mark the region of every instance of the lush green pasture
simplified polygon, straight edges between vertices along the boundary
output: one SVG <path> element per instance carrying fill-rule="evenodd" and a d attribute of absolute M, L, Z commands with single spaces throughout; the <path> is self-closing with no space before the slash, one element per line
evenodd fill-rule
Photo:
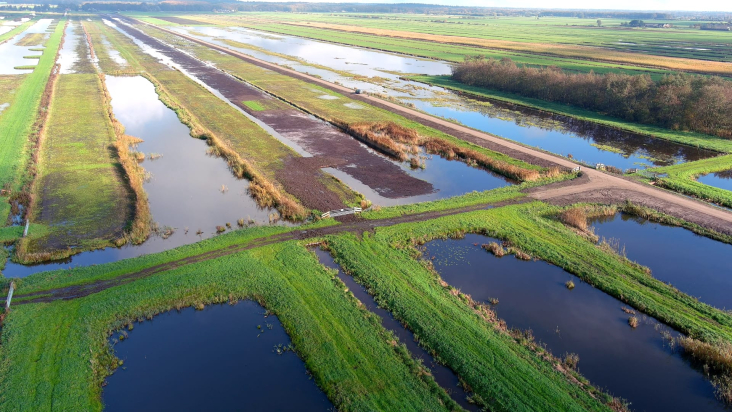
<path fill-rule="evenodd" d="M 393 122 L 406 127 L 417 130 L 420 135 L 441 139 L 462 147 L 472 149 L 497 160 L 526 169 L 538 169 L 538 167 L 486 149 L 459 139 L 405 118 L 389 111 L 372 106 L 313 84 L 254 65 L 232 56 L 222 54 L 210 48 L 182 40 L 176 36 L 149 27 L 143 29 L 149 34 L 162 39 L 192 53 L 203 60 L 214 62 L 220 68 L 247 82 L 252 84 L 302 109 L 334 124 L 343 126 L 361 122 Z M 324 95 L 335 97 L 335 99 L 322 99 Z M 357 109 L 347 106 L 356 105 Z"/>
<path fill-rule="evenodd" d="M 709 306 L 652 277 L 641 268 L 610 250 L 574 233 L 554 218 L 560 209 L 536 202 L 448 216 L 420 223 L 409 223 L 376 229 L 375 236 L 365 236 L 362 242 L 352 238 L 346 242 L 339 238 L 329 239 L 342 264 L 370 287 L 384 292 L 378 299 L 390 307 L 394 303 L 386 296 L 402 289 L 382 285 L 379 274 L 404 271 L 406 279 L 416 275 L 416 266 L 406 260 L 406 256 L 415 255 L 410 250 L 410 245 L 446 235 L 466 233 L 482 233 L 505 240 L 532 256 L 554 264 L 578 276 L 584 281 L 661 321 L 695 338 L 711 342 L 721 339 L 732 342 L 732 314 Z M 411 311 L 403 308 L 394 311 L 398 316 L 409 323 Z M 389 244 L 393 249 L 378 246 L 378 252 L 369 248 L 377 248 L 374 244 Z"/>
<path fill-rule="evenodd" d="M 22 82 L 16 89 L 15 97 L 8 108 L 4 110 L 0 119 L 0 188 L 8 188 L 14 191 L 19 190 L 23 182 L 22 176 L 26 173 L 25 165 L 28 160 L 27 145 L 33 124 L 36 119 L 40 102 L 54 63 L 65 25 L 63 20 L 57 27 L 46 44 L 46 51 L 42 56 L 33 72 L 24 76 Z M 10 205 L 3 201 L 0 205 L 0 225 L 4 224 L 10 211 Z"/>
<path fill-rule="evenodd" d="M 8 108 L 13 102 L 17 96 L 16 92 L 25 79 L 26 75 L 22 74 L 18 75 L 0 75 L 0 108 L 0 123 L 3 115 L 6 113 Z"/>
<path fill-rule="evenodd" d="M 7 317 L 3 326 L 0 349 L 0 409 L 25 411 L 64 410 L 101 410 L 101 384 L 114 362 L 106 339 L 112 331 L 167 310 L 200 304 L 232 302 L 241 299 L 255 299 L 279 318 L 292 339 L 293 344 L 317 383 L 339 410 L 430 411 L 459 409 L 418 362 L 412 359 L 403 345 L 391 345 L 395 337 L 382 327 L 378 318 L 360 306 L 334 274 L 320 265 L 314 255 L 296 242 L 290 241 L 174 269 L 162 274 L 71 301 L 15 306 Z"/>
<path fill-rule="evenodd" d="M 700 183 L 696 180 L 699 176 L 711 173 L 723 171 L 732 169 L 732 155 L 728 155 L 682 164 L 652 169 L 646 172 L 650 173 L 667 174 L 667 176 L 656 179 L 658 185 L 681 193 L 724 206 L 732 208 L 732 192 L 722 189 Z"/>
<path fill-rule="evenodd" d="M 122 236 L 130 214 L 130 195 L 119 165 L 119 161 L 112 148 L 116 137 L 106 110 L 101 81 L 95 73 L 83 74 L 64 74 L 59 77 L 49 113 L 44 140 L 42 144 L 31 220 L 49 226 L 52 232 L 46 237 L 29 242 L 25 251 L 31 253 L 62 249 L 72 246 L 91 247 L 102 246 Z"/>
<path fill-rule="evenodd" d="M 466 85 L 453 80 L 448 76 L 411 76 L 414 80 L 482 97 L 504 101 L 593 122 L 616 128 L 697 147 L 728 153 L 732 153 L 732 140 L 693 132 L 685 132 L 625 121 L 595 112 L 557 103 L 549 102 L 538 99 L 524 97 L 519 95 Z"/>

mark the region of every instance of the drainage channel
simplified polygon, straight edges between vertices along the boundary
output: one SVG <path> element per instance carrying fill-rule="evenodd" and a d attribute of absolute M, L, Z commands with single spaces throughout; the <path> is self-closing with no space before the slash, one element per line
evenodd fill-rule
<path fill-rule="evenodd" d="M 338 278 L 343 281 L 356 298 L 364 304 L 368 310 L 380 317 L 382 325 L 386 329 L 391 330 L 408 349 L 414 358 L 421 359 L 431 372 L 435 380 L 450 396 L 456 402 L 462 407 L 469 411 L 481 411 L 480 407 L 467 401 L 470 395 L 460 384 L 458 376 L 448 367 L 438 363 L 430 353 L 418 345 L 414 338 L 414 334 L 405 327 L 388 311 L 378 306 L 374 299 L 365 289 L 350 276 L 344 273 L 329 252 L 319 248 L 313 249 L 321 264 L 338 271 Z"/>

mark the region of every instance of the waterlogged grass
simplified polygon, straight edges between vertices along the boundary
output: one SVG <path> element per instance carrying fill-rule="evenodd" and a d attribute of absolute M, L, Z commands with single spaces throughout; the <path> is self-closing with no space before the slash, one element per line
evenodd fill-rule
<path fill-rule="evenodd" d="M 398 250 L 444 235 L 466 233 L 481 233 L 508 241 L 528 254 L 561 267 L 607 293 L 690 336 L 709 342 L 720 340 L 732 341 L 732 314 L 709 306 L 652 277 L 644 269 L 620 256 L 605 247 L 599 246 L 576 234 L 559 222 L 555 217 L 561 209 L 538 202 L 518 205 L 445 217 L 421 223 L 405 224 L 378 229 L 373 239 L 388 243 Z M 379 254 L 373 257 L 377 260 L 385 255 Z"/>
<path fill-rule="evenodd" d="M 27 171 L 24 166 L 28 160 L 27 151 L 28 137 L 32 131 L 32 127 L 38 113 L 38 108 L 53 66 L 65 25 L 65 21 L 61 21 L 56 27 L 46 44 L 47 51 L 43 54 L 33 72 L 23 77 L 19 77 L 22 81 L 16 90 L 14 98 L 9 107 L 3 111 L 0 117 L 0 188 L 6 188 L 16 191 L 22 186 L 23 176 Z M 3 201 L 0 205 L 0 225 L 5 222 L 10 211 L 10 205 Z"/>
<path fill-rule="evenodd" d="M 698 133 L 671 130 L 659 127 L 639 124 L 620 120 L 594 112 L 556 103 L 548 102 L 538 99 L 528 98 L 513 94 L 467 85 L 451 80 L 449 76 L 411 76 L 413 80 L 446 88 L 490 99 L 494 99 L 575 118 L 582 120 L 594 122 L 615 128 L 697 147 L 728 153 L 732 153 L 732 140 Z"/>
<path fill-rule="evenodd" d="M 255 244 L 263 238 L 270 236 L 296 231 L 337 225 L 339 223 L 331 218 L 314 223 L 297 227 L 275 226 L 257 226 L 227 233 L 167 251 L 99 265 L 36 273 L 28 277 L 15 280 L 18 287 L 18 292 L 14 301 L 21 300 L 23 294 L 76 285 L 86 284 L 101 280 L 112 279 L 125 274 L 137 272 L 155 266 L 169 263 L 214 251 L 224 251 L 228 248 L 234 248 L 243 247 Z"/>
<path fill-rule="evenodd" d="M 656 183 L 660 186 L 669 189 L 713 203 L 732 208 L 732 192 L 727 190 L 703 184 L 696 180 L 699 176 L 711 173 L 732 169 L 732 155 L 726 155 L 677 165 L 657 168 L 646 171 L 650 173 L 667 174 L 667 177 L 658 178 Z"/>
<path fill-rule="evenodd" d="M 361 240 L 351 234 L 327 237 L 327 241 L 339 264 L 374 295 L 379 305 L 386 308 L 412 331 L 422 345 L 435 354 L 436 358 L 454 370 L 473 391 L 476 401 L 494 411 L 536 411 L 553 410 L 574 411 L 609 410 L 610 398 L 594 389 L 582 378 L 576 375 L 566 376 L 556 368 L 557 362 L 542 359 L 541 349 L 538 353 L 522 345 L 498 326 L 497 320 L 483 307 L 475 307 L 464 297 L 441 285 L 436 275 L 415 259 L 413 251 L 404 244 L 396 246 L 390 238 L 391 230 L 377 230 L 376 235 L 364 234 Z M 424 226 L 440 225 L 438 220 L 423 223 Z M 400 225 L 398 233 L 407 228 Z"/>
<path fill-rule="evenodd" d="M 4 34 L 0 35 L 0 44 L 1 44 L 11 39 L 20 33 L 21 33 L 36 23 L 36 19 L 31 20 L 21 24 L 13 29 Z"/>
<path fill-rule="evenodd" d="M 314 255 L 296 242 L 290 241 L 170 270 L 159 275 L 111 289 L 80 299 L 43 304 L 16 305 L 8 315 L 3 326 L 0 349 L 0 410 L 32 411 L 53 409 L 68 410 L 101 410 L 101 384 L 115 362 L 106 340 L 112 331 L 168 310 L 194 305 L 253 299 L 277 316 L 292 339 L 292 343 L 316 382 L 339 410 L 430 411 L 446 410 L 455 405 L 422 365 L 413 360 L 404 345 L 393 345 L 394 336 L 380 325 L 379 318 L 358 304 L 335 274 L 321 266 Z M 256 394 L 242 393 L 242 402 Z"/>
<path fill-rule="evenodd" d="M 488 157 L 523 169 L 536 170 L 541 168 L 459 139 L 386 110 L 358 101 L 353 100 L 346 96 L 316 85 L 251 64 L 232 56 L 222 54 L 210 48 L 182 40 L 176 36 L 150 27 L 143 27 L 145 32 L 192 53 L 203 60 L 215 62 L 216 66 L 243 80 L 276 96 L 311 114 L 341 127 L 356 123 L 367 122 L 391 122 L 415 130 L 422 136 L 443 140 L 463 148 L 474 150 Z M 348 108 L 353 104 L 360 106 L 359 110 Z M 323 99 L 324 94 L 334 98 Z"/>
<path fill-rule="evenodd" d="M 22 252 L 32 253 L 76 247 L 99 247 L 122 237 L 130 212 L 130 196 L 113 147 L 116 137 L 105 108 L 102 86 L 97 74 L 65 74 L 59 76 L 50 109 L 44 141 L 42 145 L 31 220 L 49 226 L 52 232 L 46 237 L 29 242 Z"/>

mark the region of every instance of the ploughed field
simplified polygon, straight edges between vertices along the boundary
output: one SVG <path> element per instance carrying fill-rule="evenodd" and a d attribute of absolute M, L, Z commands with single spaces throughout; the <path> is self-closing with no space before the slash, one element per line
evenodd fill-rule
<path fill-rule="evenodd" d="M 732 247 L 732 216 L 708 203 L 730 207 L 728 180 L 732 147 L 726 139 L 635 124 L 494 92 L 467 88 L 444 77 L 458 54 L 509 53 L 518 61 L 584 70 L 662 73 L 704 60 L 695 70 L 724 74 L 728 63 L 723 47 L 689 51 L 667 50 L 657 34 L 628 32 L 631 39 L 612 46 L 612 35 L 583 26 L 481 18 L 457 25 L 450 19 L 390 14 L 367 20 L 355 15 L 205 14 L 72 14 L 30 17 L 0 35 L 0 106 L 0 294 L 9 297 L 0 314 L 0 410 L 202 408 L 337 410 L 465 410 L 524 411 L 724 410 L 732 401 L 732 322 L 728 255 Z M 684 29 L 675 34 L 679 47 L 726 40 Z M 587 44 L 573 46 L 569 32 L 583 34 Z M 659 201 L 631 203 L 640 194 Z M 609 166 L 605 172 L 589 170 L 599 162 Z M 668 189 L 707 201 L 692 202 Z M 349 212 L 334 219 L 325 212 Z"/>

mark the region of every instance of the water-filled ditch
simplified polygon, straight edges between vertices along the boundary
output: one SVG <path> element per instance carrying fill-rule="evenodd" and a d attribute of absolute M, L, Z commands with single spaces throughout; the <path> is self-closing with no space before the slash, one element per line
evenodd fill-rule
<path fill-rule="evenodd" d="M 114 344 L 115 355 L 125 363 L 108 378 L 101 396 L 107 411 L 152 410 L 284 410 L 325 411 L 332 410 L 332 404 L 309 376 L 304 364 L 294 352 L 281 349 L 290 346 L 290 339 L 276 316 L 266 314 L 262 307 L 250 300 L 231 305 L 224 304 L 209 306 L 200 311 L 188 308 L 159 315 L 149 321 L 135 324 L 133 331 L 115 331 L 112 339 L 116 340 L 123 334 L 129 337 Z"/>
<path fill-rule="evenodd" d="M 364 304 L 366 308 L 380 318 L 383 327 L 393 332 L 399 339 L 401 343 L 405 344 L 414 358 L 419 359 L 429 368 L 436 382 L 459 404 L 467 410 L 476 411 L 481 410 L 477 406 L 468 402 L 469 395 L 460 384 L 458 376 L 449 368 L 436 362 L 433 356 L 416 342 L 413 333 L 396 320 L 388 310 L 379 307 L 372 296 L 368 293 L 364 287 L 358 283 L 350 276 L 344 273 L 329 252 L 317 247 L 314 251 L 321 264 L 327 267 L 338 271 L 338 278 L 345 283 L 348 288 L 359 301 Z"/>
<path fill-rule="evenodd" d="M 295 70 L 319 76 L 325 80 L 374 93 L 385 94 L 414 105 L 423 112 L 458 121 L 468 126 L 562 155 L 571 154 L 574 158 L 591 164 L 602 163 L 624 169 L 675 164 L 715 156 L 715 152 L 696 148 L 615 129 L 601 125 L 498 101 L 465 96 L 440 87 L 429 86 L 402 78 L 403 74 L 447 75 L 451 73 L 450 65 L 446 62 L 427 60 L 337 44 L 333 44 L 286 35 L 272 34 L 238 27 L 183 26 L 170 29 L 270 62 L 290 67 Z M 364 77 L 378 77 L 370 82 L 363 81 Z"/>
<path fill-rule="evenodd" d="M 40 56 L 43 52 L 29 50 L 39 48 L 39 46 L 22 46 L 15 44 L 28 34 L 39 33 L 46 33 L 46 29 L 51 25 L 53 19 L 40 19 L 24 31 L 18 34 L 6 42 L 0 45 L 0 75 L 29 73 L 33 69 L 15 69 L 15 67 L 30 66 L 36 66 L 39 60 L 24 58 L 27 56 Z"/>
<path fill-rule="evenodd" d="M 222 159 L 207 154 L 207 145 L 205 141 L 191 137 L 189 128 L 180 122 L 175 112 L 160 102 L 152 84 L 142 77 L 120 77 L 106 76 L 106 84 L 112 98 L 111 104 L 116 118 L 125 126 L 125 133 L 144 140 L 134 149 L 146 155 L 142 165 L 150 178 L 144 183 L 153 219 L 160 229 L 161 235 L 152 237 L 142 244 L 81 253 L 63 262 L 26 266 L 9 262 L 3 273 L 6 277 L 22 277 L 41 271 L 104 263 L 162 251 L 210 237 L 216 234 L 218 226 L 225 226 L 228 222 L 235 229 L 238 225 L 237 220 L 243 219 L 245 224 L 268 224 L 270 215 L 274 210 L 260 208 L 247 192 L 248 181 L 236 178 Z"/>
<path fill-rule="evenodd" d="M 591 221 L 595 234 L 620 248 L 629 259 L 650 268 L 654 277 L 670 284 L 687 294 L 696 297 L 703 302 L 721 309 L 732 309 L 732 264 L 728 258 L 732 253 L 732 245 L 716 241 L 696 234 L 683 228 L 653 222 L 626 214 L 617 214 L 609 218 L 595 219 Z"/>
<path fill-rule="evenodd" d="M 481 248 L 481 244 L 497 240 L 483 236 L 471 234 L 462 239 L 436 240 L 423 245 L 425 258 L 431 259 L 435 269 L 447 283 L 482 302 L 499 299 L 494 308 L 499 318 L 505 320 L 509 328 L 530 329 L 536 340 L 544 344 L 555 355 L 561 357 L 568 353 L 579 355 L 578 369 L 591 383 L 631 402 L 630 408 L 636 411 L 701 410 L 724 410 L 723 404 L 715 399 L 713 386 L 702 373 L 669 346 L 661 333 L 665 331 L 673 336 L 677 334 L 658 322 L 641 314 L 634 315 L 624 312 L 622 302 L 584 283 L 560 268 L 541 261 L 522 261 L 511 255 L 498 258 Z M 636 316 L 640 324 L 634 329 L 629 326 L 629 316 Z M 569 280 L 573 280 L 575 288 L 571 290 L 564 285 Z"/>
<path fill-rule="evenodd" d="M 732 191 L 732 169 L 725 171 L 707 174 L 699 177 L 697 179 L 698 182 L 715 187 L 726 190 Z"/>

